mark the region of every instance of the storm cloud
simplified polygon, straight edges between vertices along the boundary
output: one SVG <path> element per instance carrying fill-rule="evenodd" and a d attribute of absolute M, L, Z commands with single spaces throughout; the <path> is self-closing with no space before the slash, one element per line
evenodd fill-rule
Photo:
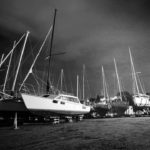
<path fill-rule="evenodd" d="M 66 51 L 66 54 L 55 58 L 55 65 L 53 66 L 53 70 L 59 70 L 56 73 L 60 72 L 60 68 L 64 68 L 67 75 L 69 74 L 75 79 L 76 73 L 81 75 L 82 69 L 82 64 L 86 65 L 87 78 L 88 78 L 92 95 L 101 92 L 101 65 L 104 66 L 106 77 L 108 81 L 110 93 L 112 94 L 114 90 L 114 68 L 113 59 L 115 56 L 118 66 L 119 73 L 125 89 L 131 91 L 132 87 L 131 86 L 130 66 L 128 48 L 130 47 L 132 51 L 136 68 L 136 70 L 142 72 L 141 76 L 145 82 L 145 86 L 148 92 L 149 91 L 150 85 L 149 81 L 150 77 L 149 75 L 150 65 L 149 57 L 150 57 L 149 51 L 150 47 L 150 2 L 146 0 L 82 0 L 13 0 L 13 1 L 7 0 L 0 0 L 0 35 L 2 48 L 7 47 L 4 41 L 8 40 L 9 43 L 20 35 L 29 30 L 34 41 L 42 41 L 52 23 L 54 8 L 58 8 L 54 40 L 53 51 L 58 52 Z"/>

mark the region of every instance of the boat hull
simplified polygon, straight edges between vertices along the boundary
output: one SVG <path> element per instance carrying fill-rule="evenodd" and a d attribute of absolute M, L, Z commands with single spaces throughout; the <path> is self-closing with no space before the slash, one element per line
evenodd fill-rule
<path fill-rule="evenodd" d="M 133 101 L 135 106 L 138 108 L 138 107 L 142 109 L 143 108 L 150 108 L 150 101 L 149 96 L 141 95 L 138 96 L 138 95 L 134 96 L 133 97 Z"/>
<path fill-rule="evenodd" d="M 23 112 L 28 111 L 26 107 L 25 106 L 24 102 L 20 99 L 9 99 L 5 100 L 1 100 L 0 103 L 0 112 Z"/>
<path fill-rule="evenodd" d="M 94 107 L 94 111 L 95 109 L 96 113 L 100 115 L 100 117 L 104 117 L 109 110 L 110 110 L 111 106 L 112 105 L 106 104 L 101 104 L 97 103 Z"/>
<path fill-rule="evenodd" d="M 111 102 L 111 108 L 110 112 L 118 116 L 123 116 L 124 115 L 126 110 L 127 110 L 129 106 L 128 102 L 120 101 L 113 101 L 115 102 Z"/>
<path fill-rule="evenodd" d="M 31 114 L 25 106 L 24 102 L 20 99 L 22 98 L 11 98 L 13 99 L 9 99 L 1 100 L 0 103 L 0 124 L 3 125 L 3 124 L 8 125 L 8 124 L 11 125 L 13 124 L 14 118 L 16 113 L 17 113 L 17 117 L 19 122 L 21 121 L 22 122 L 28 120 L 29 116 L 33 116 Z"/>
<path fill-rule="evenodd" d="M 57 100 L 43 97 L 31 95 L 25 94 L 21 93 L 23 94 L 21 94 L 26 107 L 27 107 L 28 110 L 35 114 L 43 116 L 46 116 L 57 115 L 55 114 L 60 115 L 74 116 L 89 113 L 90 111 L 90 107 L 79 103 L 68 102 L 61 100 Z"/>

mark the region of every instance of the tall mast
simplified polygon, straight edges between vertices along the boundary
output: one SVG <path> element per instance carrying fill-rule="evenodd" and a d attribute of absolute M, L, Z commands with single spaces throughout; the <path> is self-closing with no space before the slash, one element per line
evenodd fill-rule
<path fill-rule="evenodd" d="M 132 81 L 132 86 L 133 94 L 136 94 L 136 87 L 135 78 L 134 77 L 132 63 L 131 65 L 131 71 L 132 79 L 133 83 Z M 131 62 L 131 59 L 130 60 Z"/>
<path fill-rule="evenodd" d="M 104 97 L 105 99 L 109 99 L 109 97 L 107 87 L 105 76 L 104 69 L 102 65 L 102 71 L 103 85 L 103 93 L 104 91 L 103 95 L 104 93 Z"/>
<path fill-rule="evenodd" d="M 6 56 L 7 57 L 3 58 L 4 56 L 3 54 L 0 62 L 0 68 L 2 66 L 5 61 L 6 61 L 9 56 L 9 54 L 10 56 L 12 52 L 17 45 L 18 45 L 25 35 L 24 33 L 22 36 L 11 50 Z"/>
<path fill-rule="evenodd" d="M 137 80 L 134 66 L 131 52 L 130 47 L 129 49 L 130 58 L 131 64 L 131 68 L 134 80 L 137 90 L 138 95 L 139 93 L 138 83 Z"/>
<path fill-rule="evenodd" d="M 42 44 L 33 62 L 28 72 L 21 85 L 19 89 L 19 92 L 27 79 L 30 73 L 32 73 L 32 68 L 33 70 L 34 65 L 36 62 L 36 61 L 38 58 L 44 46 L 47 39 L 51 32 L 52 28 L 52 26 L 51 26 Z"/>
<path fill-rule="evenodd" d="M 47 85 L 46 90 L 48 94 L 50 87 L 50 66 L 52 53 L 53 39 L 54 35 L 55 23 L 56 15 L 57 9 L 55 9 L 54 12 L 53 25 L 51 38 L 50 45 L 50 49 L 49 58 L 48 71 L 47 81 Z"/>
<path fill-rule="evenodd" d="M 4 83 L 3 92 L 4 94 L 5 90 L 6 84 L 8 78 L 8 74 L 10 69 L 11 60 L 12 60 L 13 53 L 15 46 L 15 41 L 13 45 L 13 50 L 10 56 L 10 58 L 7 70 Z"/>
<path fill-rule="evenodd" d="M 61 89 L 60 89 L 62 93 L 63 87 L 63 69 L 61 69 Z"/>
<path fill-rule="evenodd" d="M 4 53 L 3 53 L 0 60 L 0 64 L 1 64 L 4 57 Z M 1 66 L 0 65 L 0 67 L 1 67 Z"/>
<path fill-rule="evenodd" d="M 119 91 L 121 100 L 122 102 L 122 98 L 121 89 L 119 77 L 117 67 L 115 57 L 114 59 L 115 69 L 118 83 Z"/>
<path fill-rule="evenodd" d="M 79 81 L 79 76 L 77 74 L 77 96 L 78 98 L 78 93 Z"/>
<path fill-rule="evenodd" d="M 105 79 L 105 85 L 106 93 L 106 97 L 109 101 L 109 99 L 108 91 L 106 81 Z"/>
<path fill-rule="evenodd" d="M 106 93 L 105 88 L 105 83 L 104 72 L 103 65 L 102 68 L 102 73 L 103 85 L 103 90 L 104 98 L 106 98 L 106 94 L 105 91 Z"/>
<path fill-rule="evenodd" d="M 146 94 L 145 89 L 143 84 L 142 86 L 141 80 L 138 73 L 139 73 L 141 72 L 136 72 L 137 74 L 137 76 L 141 90 L 143 94 Z"/>
<path fill-rule="evenodd" d="M 25 47 L 29 33 L 31 32 L 27 31 L 25 39 L 22 50 L 19 62 L 16 73 L 15 78 L 13 83 L 12 90 L 14 92 L 17 78 L 19 72 L 20 66 L 22 59 L 23 54 L 25 49 Z"/>
<path fill-rule="evenodd" d="M 84 82 L 85 84 L 85 77 L 84 79 L 85 75 L 85 65 L 83 65 L 83 101 L 85 97 L 85 87 Z"/>

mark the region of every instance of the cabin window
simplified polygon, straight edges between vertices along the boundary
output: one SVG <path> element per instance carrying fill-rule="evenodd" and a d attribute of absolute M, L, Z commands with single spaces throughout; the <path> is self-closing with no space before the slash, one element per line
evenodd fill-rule
<path fill-rule="evenodd" d="M 62 101 L 59 103 L 64 104 L 66 103 Z"/>
<path fill-rule="evenodd" d="M 75 98 L 69 97 L 69 101 L 76 102 L 74 103 L 79 103 L 77 99 Z"/>
<path fill-rule="evenodd" d="M 43 97 L 49 97 L 48 93 L 47 95 L 43 95 Z"/>
<path fill-rule="evenodd" d="M 79 103 L 78 99 L 76 98 L 74 98 L 74 102 Z"/>
<path fill-rule="evenodd" d="M 68 97 L 62 96 L 62 100 L 69 101 L 77 103 L 79 103 L 79 100 L 76 98 L 72 97 Z"/>
<path fill-rule="evenodd" d="M 57 100 L 53 100 L 53 103 L 58 103 L 58 101 Z"/>
<path fill-rule="evenodd" d="M 68 97 L 62 96 L 63 101 L 64 100 L 67 100 L 68 102 L 69 98 Z"/>

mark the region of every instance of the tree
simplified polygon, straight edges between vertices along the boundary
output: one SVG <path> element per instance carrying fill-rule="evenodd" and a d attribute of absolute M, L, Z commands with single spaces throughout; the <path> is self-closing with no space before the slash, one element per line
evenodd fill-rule
<path fill-rule="evenodd" d="M 126 101 L 130 103 L 128 104 L 133 106 L 134 102 L 133 104 L 133 99 L 131 94 L 127 91 L 123 91 L 121 92 L 122 98 L 123 99 L 121 100 Z M 120 96 L 120 93 L 118 91 L 117 96 Z"/>

